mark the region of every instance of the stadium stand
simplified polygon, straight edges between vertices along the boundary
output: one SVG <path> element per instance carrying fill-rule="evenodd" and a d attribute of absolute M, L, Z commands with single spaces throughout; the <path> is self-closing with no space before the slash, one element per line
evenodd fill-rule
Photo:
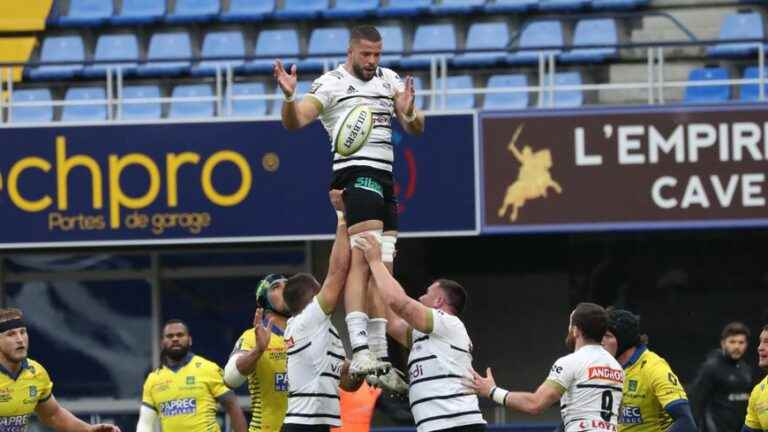
<path fill-rule="evenodd" d="M 104 101 L 106 97 L 105 89 L 102 87 L 74 87 L 67 90 L 64 100 L 72 104 L 63 106 L 61 120 L 65 122 L 82 122 L 103 120 L 107 118 L 107 107 Z"/>
<path fill-rule="evenodd" d="M 730 85 L 726 84 L 718 84 L 720 85 L 702 86 L 688 86 L 685 92 L 684 101 L 688 103 L 720 103 L 730 101 L 731 92 Z M 699 83 L 704 83 L 708 81 L 717 81 L 729 79 L 729 73 L 725 68 L 719 67 L 707 67 L 705 68 L 698 68 L 691 71 L 688 80 L 690 84 Z"/>
<path fill-rule="evenodd" d="M 42 123 L 52 121 L 53 119 L 53 107 L 49 105 L 47 106 L 25 106 L 21 105 L 13 108 L 9 117 L 11 121 L 16 123 L 29 122 L 38 122 Z M 48 102 L 52 100 L 50 89 L 21 89 L 13 92 L 12 101 L 15 103 L 37 103 Z"/>
<path fill-rule="evenodd" d="M 129 75 L 135 73 L 139 59 L 139 49 L 138 40 L 135 34 L 123 33 L 125 34 L 105 34 L 99 37 L 93 57 L 93 60 L 97 62 L 109 62 L 107 63 L 98 63 L 87 66 L 83 69 L 83 75 L 87 77 L 101 77 L 105 75 L 108 67 L 114 67 L 122 69 L 123 75 Z"/>
<path fill-rule="evenodd" d="M 135 85 L 124 87 L 122 94 L 123 100 L 121 106 L 121 118 L 127 120 L 143 120 L 160 119 L 162 116 L 162 106 L 160 102 L 153 102 L 131 103 L 130 99 L 149 99 L 161 97 L 160 88 L 155 85 Z"/>

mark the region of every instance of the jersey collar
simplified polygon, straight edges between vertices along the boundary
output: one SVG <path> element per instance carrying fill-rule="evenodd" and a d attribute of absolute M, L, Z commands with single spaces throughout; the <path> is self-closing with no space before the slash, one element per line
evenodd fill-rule
<path fill-rule="evenodd" d="M 194 356 L 193 352 L 188 352 L 186 356 L 182 360 L 179 364 L 174 367 L 172 367 L 166 364 L 164 366 L 175 373 L 176 372 L 177 372 L 182 368 L 186 366 L 191 361 Z"/>
<path fill-rule="evenodd" d="M 4 366 L 0 365 L 0 373 L 2 373 L 6 375 L 12 379 L 14 381 L 18 379 L 18 378 L 25 369 L 29 369 L 29 363 L 27 359 L 24 359 L 21 363 L 21 367 L 18 372 L 19 373 L 14 374 L 5 368 Z"/>
<path fill-rule="evenodd" d="M 626 369 L 630 367 L 635 364 L 643 353 L 647 350 L 647 346 L 645 344 L 641 344 L 637 346 L 636 350 L 627 362 L 627 363 L 623 365 L 623 368 Z"/>

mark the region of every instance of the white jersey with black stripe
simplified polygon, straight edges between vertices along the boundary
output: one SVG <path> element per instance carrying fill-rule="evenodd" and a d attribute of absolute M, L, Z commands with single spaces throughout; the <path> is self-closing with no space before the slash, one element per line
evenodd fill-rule
<path fill-rule="evenodd" d="M 333 151 L 333 130 L 342 115 L 352 108 L 361 105 L 368 105 L 373 113 L 373 128 L 367 143 L 353 155 L 345 157 L 334 152 L 333 169 L 335 171 L 352 166 L 366 166 L 392 172 L 393 154 L 391 124 L 395 116 L 395 107 L 394 98 L 397 92 L 404 92 L 404 83 L 395 72 L 387 68 L 379 67 L 371 80 L 364 82 L 348 72 L 342 64 L 339 67 L 326 73 L 314 81 L 307 97 L 312 97 L 318 101 L 322 107 L 320 119 L 330 138 L 332 153 Z"/>
<path fill-rule="evenodd" d="M 614 432 L 618 430 L 618 413 L 622 398 L 624 375 L 623 367 L 601 345 L 585 345 L 573 353 L 558 359 L 552 367 L 547 380 L 561 387 L 564 391 L 561 401 L 561 414 L 565 432 L 582 432 L 587 431 Z"/>
<path fill-rule="evenodd" d="M 284 336 L 287 346 L 288 404 L 285 423 L 310 425 L 319 425 L 340 426 L 340 403 L 338 390 L 342 365 L 345 358 L 345 351 L 338 332 L 331 322 L 330 316 L 325 314 L 316 298 L 299 314 L 288 320 Z"/>
<path fill-rule="evenodd" d="M 408 368 L 410 376 L 409 399 L 411 410 L 415 420 L 418 432 L 424 432 L 485 423 L 480 411 L 477 396 L 466 389 L 462 382 L 472 368 L 472 344 L 465 327 L 459 318 L 432 308 L 433 322 L 433 331 L 428 335 L 412 329 L 412 345 L 409 357 Z"/>

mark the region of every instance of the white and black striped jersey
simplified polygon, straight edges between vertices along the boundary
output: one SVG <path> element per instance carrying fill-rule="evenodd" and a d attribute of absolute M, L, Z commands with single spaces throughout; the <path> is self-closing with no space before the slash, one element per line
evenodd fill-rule
<path fill-rule="evenodd" d="M 366 166 L 392 172 L 393 154 L 391 124 L 395 116 L 394 98 L 396 93 L 404 91 L 404 83 L 395 72 L 387 68 L 379 67 L 371 80 L 364 82 L 348 72 L 342 64 L 334 70 L 328 72 L 315 80 L 307 96 L 316 98 L 322 106 L 320 119 L 330 138 L 332 153 L 333 151 L 333 130 L 341 116 L 351 108 L 361 105 L 369 105 L 373 114 L 373 127 L 367 143 L 353 155 L 345 157 L 334 152 L 333 169 L 335 171 L 351 166 Z"/>
<path fill-rule="evenodd" d="M 331 322 L 330 316 L 325 314 L 315 297 L 300 314 L 289 319 L 284 335 L 287 347 L 288 405 L 284 423 L 312 425 L 321 425 L 340 426 L 340 404 L 338 388 L 342 366 L 345 358 L 345 352 L 338 332 Z"/>
<path fill-rule="evenodd" d="M 433 331 L 428 335 L 412 329 L 412 345 L 409 357 L 408 368 L 410 377 L 409 392 L 410 407 L 415 420 L 418 432 L 425 432 L 468 425 L 486 424 L 479 409 L 477 396 L 466 389 L 462 382 L 472 368 L 472 344 L 465 327 L 459 318 L 432 308 L 433 322 Z"/>
<path fill-rule="evenodd" d="M 552 367 L 547 380 L 561 387 L 565 391 L 561 399 L 561 414 L 565 432 L 614 432 L 618 430 L 618 413 L 622 398 L 624 375 L 623 367 L 601 345 L 585 345 L 573 353 L 558 359 Z"/>

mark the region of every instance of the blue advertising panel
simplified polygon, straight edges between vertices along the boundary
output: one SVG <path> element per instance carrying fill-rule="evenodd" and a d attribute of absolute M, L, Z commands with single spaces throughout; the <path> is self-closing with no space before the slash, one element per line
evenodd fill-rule
<path fill-rule="evenodd" d="M 331 175 L 331 154 L 327 134 L 318 122 L 299 132 L 287 132 L 278 121 L 91 125 L 0 129 L 0 248 L 27 247 L 296 240 L 329 238 L 335 226 L 335 216 L 327 199 Z M 476 234 L 477 226 L 474 115 L 429 116 L 426 134 L 410 136 L 394 128 L 396 192 L 400 203 L 400 230 L 407 236 Z"/>

